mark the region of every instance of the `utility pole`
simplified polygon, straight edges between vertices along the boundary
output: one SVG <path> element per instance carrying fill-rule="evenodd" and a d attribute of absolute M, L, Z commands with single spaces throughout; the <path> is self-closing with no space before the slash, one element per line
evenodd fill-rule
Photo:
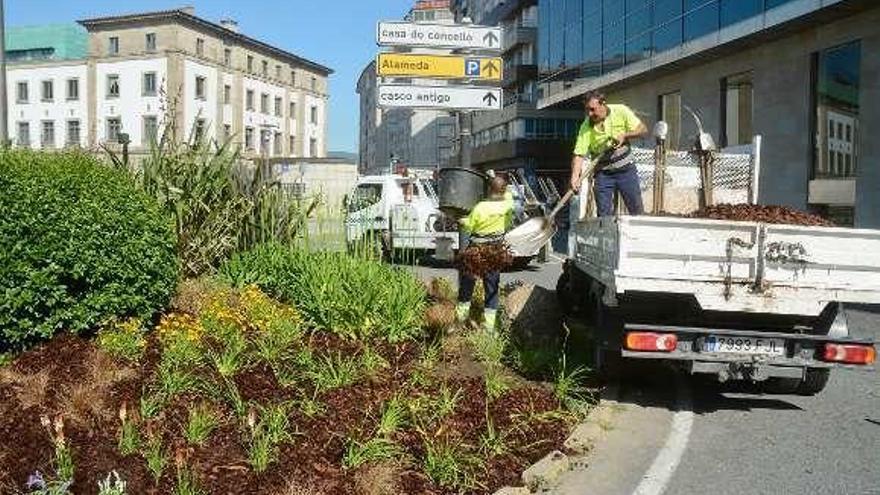
<path fill-rule="evenodd" d="M 0 0 L 0 146 L 8 146 L 9 142 L 8 124 L 7 89 L 6 64 L 5 31 L 4 4 L 4 0 Z"/>

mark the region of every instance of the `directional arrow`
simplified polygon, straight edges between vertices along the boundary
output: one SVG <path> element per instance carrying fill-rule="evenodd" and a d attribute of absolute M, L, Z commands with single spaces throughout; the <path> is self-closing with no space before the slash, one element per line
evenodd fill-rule
<path fill-rule="evenodd" d="M 494 32 L 490 31 L 483 37 L 483 41 L 487 43 L 489 47 L 493 47 L 495 42 L 496 43 L 499 41 L 497 36 L 496 36 Z"/>
<path fill-rule="evenodd" d="M 497 101 L 497 98 L 493 92 L 488 92 L 483 98 L 483 100 L 486 104 L 486 106 L 491 107 L 494 105 L 495 101 Z"/>
<path fill-rule="evenodd" d="M 486 73 L 487 76 L 491 77 L 495 74 L 492 73 L 498 72 L 498 68 L 497 68 L 492 60 L 490 60 L 484 65 L 482 70 Z"/>

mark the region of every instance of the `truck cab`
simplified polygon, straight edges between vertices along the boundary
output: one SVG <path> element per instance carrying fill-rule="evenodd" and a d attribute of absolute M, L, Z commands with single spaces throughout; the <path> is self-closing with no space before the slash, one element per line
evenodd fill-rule
<path fill-rule="evenodd" d="M 446 257 L 457 247 L 458 235 L 455 223 L 450 221 L 440 212 L 432 177 L 409 172 L 394 174 L 364 176 L 359 179 L 346 201 L 346 241 L 350 245 L 360 242 L 377 243 L 383 254 L 388 255 L 400 250 L 431 251 Z"/>

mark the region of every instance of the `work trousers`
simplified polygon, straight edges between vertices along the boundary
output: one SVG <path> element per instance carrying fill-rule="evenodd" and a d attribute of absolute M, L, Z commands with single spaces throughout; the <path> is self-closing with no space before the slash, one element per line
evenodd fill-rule
<path fill-rule="evenodd" d="M 612 171 L 599 171 L 595 178 L 595 193 L 598 216 L 610 216 L 615 213 L 614 196 L 614 191 L 620 191 L 629 214 L 634 215 L 641 215 L 644 211 L 642 196 L 636 166 L 632 163 L 620 169 Z"/>
<path fill-rule="evenodd" d="M 482 279 L 484 287 L 485 297 L 485 308 L 493 310 L 498 309 L 499 299 L 500 272 L 488 272 Z M 458 299 L 460 303 L 467 303 L 471 301 L 475 287 L 476 279 L 459 269 L 459 286 Z"/>

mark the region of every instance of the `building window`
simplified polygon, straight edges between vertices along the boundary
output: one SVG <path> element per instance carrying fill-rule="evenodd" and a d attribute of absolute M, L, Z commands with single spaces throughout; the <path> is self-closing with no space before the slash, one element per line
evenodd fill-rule
<path fill-rule="evenodd" d="M 67 79 L 67 100 L 79 100 L 79 81 L 77 78 Z"/>
<path fill-rule="evenodd" d="M 254 111 L 255 110 L 254 103 L 254 99 L 255 95 L 253 90 L 247 90 L 246 93 L 246 109 L 250 111 Z"/>
<path fill-rule="evenodd" d="M 261 113 L 266 114 L 270 113 L 269 112 L 269 95 L 264 93 L 262 94 L 261 95 L 261 100 L 260 109 Z"/>
<path fill-rule="evenodd" d="M 230 140 L 232 132 L 230 124 L 224 124 L 223 127 L 223 142 L 224 144 Z"/>
<path fill-rule="evenodd" d="M 314 138 L 310 138 L 309 143 L 309 153 L 310 157 L 317 157 L 317 140 Z"/>
<path fill-rule="evenodd" d="M 282 78 L 282 69 L 281 65 L 276 65 L 275 77 L 277 80 L 281 80 Z"/>
<path fill-rule="evenodd" d="M 73 147 L 79 146 L 81 143 L 81 126 L 79 120 L 67 120 L 67 128 L 66 145 Z"/>
<path fill-rule="evenodd" d="M 295 85 L 296 81 L 296 74 L 295 70 L 291 70 L 290 75 L 290 79 L 291 85 Z"/>
<path fill-rule="evenodd" d="M 42 101 L 46 102 L 50 102 L 54 100 L 54 85 L 52 80 L 48 80 L 46 81 L 42 81 Z"/>
<path fill-rule="evenodd" d="M 195 81 L 195 96 L 197 99 L 206 100 L 206 78 L 201 76 L 196 76 Z"/>
<path fill-rule="evenodd" d="M 145 145 L 157 142 L 158 138 L 158 118 L 154 115 L 148 115 L 143 117 L 143 135 L 144 137 L 143 142 Z"/>
<path fill-rule="evenodd" d="M 283 154 L 283 138 L 282 133 L 276 132 L 274 136 L 274 152 L 275 156 Z"/>
<path fill-rule="evenodd" d="M 291 119 L 295 119 L 296 117 L 296 103 L 292 101 L 289 104 L 289 118 Z"/>
<path fill-rule="evenodd" d="M 268 155 L 270 150 L 270 141 L 272 137 L 271 131 L 267 130 L 262 130 L 260 133 L 260 153 L 263 155 Z"/>
<path fill-rule="evenodd" d="M 28 103 L 29 98 L 28 83 L 26 82 L 18 82 L 17 85 L 16 103 Z"/>
<path fill-rule="evenodd" d="M 46 121 L 42 121 L 41 132 L 41 148 L 55 148 L 55 130 L 54 121 L 48 120 Z"/>
<path fill-rule="evenodd" d="M 196 119 L 194 126 L 194 140 L 197 142 L 201 141 L 205 137 L 206 125 L 206 120 L 201 118 Z"/>
<path fill-rule="evenodd" d="M 668 124 L 667 146 L 671 149 L 678 149 L 681 135 L 681 97 L 680 92 L 674 92 L 668 94 L 660 95 L 659 100 L 659 118 Z"/>
<path fill-rule="evenodd" d="M 200 38 L 196 38 L 196 54 L 199 56 L 204 56 L 204 47 L 205 43 L 204 39 Z"/>
<path fill-rule="evenodd" d="M 110 98 L 119 97 L 120 93 L 119 76 L 117 75 L 107 75 L 107 97 Z"/>
<path fill-rule="evenodd" d="M 224 51 L 224 65 L 226 66 L 231 66 L 232 50 L 229 48 L 225 48 Z"/>
<path fill-rule="evenodd" d="M 814 173 L 816 178 L 849 178 L 858 176 L 859 161 L 860 101 L 859 95 L 861 87 L 860 73 L 861 61 L 861 46 L 859 40 L 847 44 L 827 49 L 814 55 L 814 65 L 812 85 L 812 92 L 814 96 L 815 120 L 812 135 L 819 141 L 815 144 Z"/>
<path fill-rule="evenodd" d="M 264 77 L 268 77 L 268 65 L 269 67 L 268 61 L 264 60 L 262 62 L 262 74 Z"/>
<path fill-rule="evenodd" d="M 143 96 L 156 96 L 157 92 L 157 77 L 155 72 L 147 72 L 143 74 L 143 86 L 142 90 Z"/>
<path fill-rule="evenodd" d="M 145 36 L 145 50 L 148 52 L 152 52 L 156 51 L 157 47 L 156 38 L 156 33 L 147 33 Z"/>
<path fill-rule="evenodd" d="M 109 55 L 117 55 L 119 52 L 119 37 L 110 37 L 109 40 L 108 51 Z"/>
<path fill-rule="evenodd" d="M 254 58 L 252 55 L 248 55 L 247 58 L 247 71 L 252 73 L 253 72 L 253 68 Z"/>
<path fill-rule="evenodd" d="M 254 127 L 245 127 L 245 147 L 247 150 L 254 151 Z"/>
<path fill-rule="evenodd" d="M 296 138 L 292 134 L 289 138 L 289 155 L 291 156 L 295 156 L 296 142 Z"/>
<path fill-rule="evenodd" d="M 310 109 L 310 123 L 313 124 L 317 124 L 318 122 L 318 111 L 317 106 L 312 105 Z"/>
<path fill-rule="evenodd" d="M 283 115 L 283 105 L 282 98 L 280 97 L 275 97 L 274 104 L 275 116 L 282 117 Z"/>
<path fill-rule="evenodd" d="M 316 91 L 317 89 L 317 81 L 315 77 L 313 76 L 312 75 L 310 82 L 310 86 L 312 91 Z"/>
<path fill-rule="evenodd" d="M 225 85 L 224 88 L 224 104 L 231 104 L 231 86 L 229 85 Z"/>
<path fill-rule="evenodd" d="M 752 121 L 753 113 L 752 106 L 753 94 L 752 77 L 751 73 L 742 73 L 722 79 L 722 125 L 723 147 L 749 144 L 752 140 Z"/>
<path fill-rule="evenodd" d="M 121 132 L 122 127 L 121 120 L 118 116 L 113 118 L 107 118 L 106 140 L 110 142 L 119 142 L 119 136 Z"/>
<path fill-rule="evenodd" d="M 29 122 L 19 122 L 18 125 L 17 141 L 19 146 L 24 147 L 30 147 L 30 129 Z"/>

